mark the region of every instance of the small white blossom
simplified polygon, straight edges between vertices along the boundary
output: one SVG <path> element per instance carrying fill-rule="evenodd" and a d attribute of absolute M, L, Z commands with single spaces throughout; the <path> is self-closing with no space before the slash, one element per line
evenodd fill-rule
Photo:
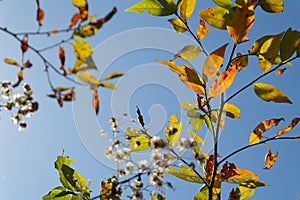
<path fill-rule="evenodd" d="M 131 153 L 131 149 L 125 147 L 125 148 L 122 149 L 122 153 L 124 154 L 124 158 L 126 158 L 130 157 Z"/>
<path fill-rule="evenodd" d="M 166 141 L 165 141 L 158 136 L 154 136 L 151 140 L 150 143 L 150 147 L 153 149 L 163 148 L 167 145 Z"/>
<path fill-rule="evenodd" d="M 134 164 L 131 162 L 127 162 L 123 167 L 126 174 L 131 174 L 133 172 L 134 168 Z"/>
<path fill-rule="evenodd" d="M 28 125 L 24 122 L 21 122 L 19 125 L 18 131 L 23 131 L 27 126 Z"/>
<path fill-rule="evenodd" d="M 143 186 L 143 182 L 139 180 L 135 180 L 132 182 L 132 186 L 134 189 L 138 189 L 137 190 L 142 188 Z"/>
<path fill-rule="evenodd" d="M 133 200 L 142 200 L 143 198 L 143 193 L 137 190 L 134 190 L 131 195 L 130 199 Z"/>
<path fill-rule="evenodd" d="M 192 138 L 181 138 L 178 143 L 177 148 L 180 150 L 178 151 L 182 151 L 193 147 L 197 144 L 196 143 Z"/>
<path fill-rule="evenodd" d="M 7 88 L 3 89 L 1 93 L 3 98 L 5 99 L 9 99 L 12 95 L 13 92 L 12 91 L 10 88 Z"/>
<path fill-rule="evenodd" d="M 112 158 L 113 154 L 113 148 L 110 146 L 106 148 L 104 154 L 105 152 L 106 157 L 110 159 Z"/>
<path fill-rule="evenodd" d="M 149 167 L 149 165 L 147 161 L 146 160 L 142 160 L 138 162 L 138 168 L 140 172 L 142 172 L 146 171 Z"/>
<path fill-rule="evenodd" d="M 114 159 L 117 163 L 118 162 L 122 161 L 125 157 L 125 156 L 122 150 L 119 150 L 113 154 Z"/>

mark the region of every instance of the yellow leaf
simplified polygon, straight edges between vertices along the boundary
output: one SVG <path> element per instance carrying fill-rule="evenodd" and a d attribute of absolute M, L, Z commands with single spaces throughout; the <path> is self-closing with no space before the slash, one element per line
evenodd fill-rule
<path fill-rule="evenodd" d="M 260 67 L 263 72 L 264 73 L 268 71 L 270 69 L 276 58 L 280 49 L 280 42 L 284 32 L 277 35 L 271 36 L 269 39 L 268 37 L 261 46 L 259 52 L 259 63 Z"/>
<path fill-rule="evenodd" d="M 196 142 L 201 144 L 204 145 L 205 145 L 205 141 L 199 136 L 197 134 L 190 130 L 188 130 L 188 132 L 191 138 L 193 138 Z"/>
<path fill-rule="evenodd" d="M 210 30 L 208 27 L 206 27 L 204 20 L 200 19 L 199 25 L 197 30 L 196 33 L 197 38 L 199 41 L 205 37 L 208 33 Z"/>
<path fill-rule="evenodd" d="M 224 107 L 224 112 L 226 112 L 226 116 L 237 119 L 241 118 L 240 117 L 240 109 L 234 105 L 232 104 L 225 104 Z"/>
<path fill-rule="evenodd" d="M 277 132 L 277 136 L 283 135 L 284 134 L 288 132 L 294 128 L 298 123 L 300 120 L 300 118 L 295 117 L 289 124 L 287 128 L 282 129 Z"/>
<path fill-rule="evenodd" d="M 272 119 L 263 121 L 259 124 L 256 127 L 253 131 L 250 136 L 249 143 L 251 145 L 258 143 L 259 143 L 261 138 L 263 137 L 262 134 L 274 126 L 277 126 L 280 122 L 280 121 L 284 120 L 283 118 L 275 119 L 274 118 Z"/>
<path fill-rule="evenodd" d="M 192 14 L 194 10 L 196 4 L 196 0 L 182 0 L 182 2 L 180 8 L 180 15 L 183 20 L 188 20 Z"/>
<path fill-rule="evenodd" d="M 171 146 L 174 146 L 178 140 L 180 136 L 182 129 L 182 122 L 178 122 L 178 119 L 176 115 L 175 114 L 170 117 L 170 122 L 169 126 L 166 126 L 165 131 L 165 135 L 166 139 Z"/>
<path fill-rule="evenodd" d="M 170 69 L 171 70 L 177 74 L 182 82 L 188 87 L 192 90 L 200 94 L 204 95 L 205 93 L 204 87 L 204 83 L 200 76 L 198 75 L 196 71 L 189 66 L 187 65 L 181 66 L 177 66 L 175 62 L 174 61 L 170 61 L 158 60 L 159 63 L 163 65 L 168 65 Z"/>
<path fill-rule="evenodd" d="M 235 66 L 238 70 L 239 71 L 240 71 L 247 67 L 248 65 L 248 56 L 246 55 L 242 55 L 241 53 L 237 53 L 236 57 L 237 56 L 238 57 L 234 60 L 233 60 L 231 64 L 233 65 L 231 66 Z"/>
<path fill-rule="evenodd" d="M 217 123 L 219 114 L 219 111 L 215 110 L 212 110 L 210 114 L 212 122 Z M 221 116 L 220 122 L 220 126 L 221 130 L 224 130 L 225 120 L 225 118 L 223 114 Z"/>
<path fill-rule="evenodd" d="M 172 26 L 175 31 L 179 33 L 182 33 L 187 31 L 187 26 L 179 19 L 170 19 L 168 20 L 169 22 Z"/>
<path fill-rule="evenodd" d="M 201 11 L 199 12 L 199 16 L 207 23 L 212 26 L 216 28 L 226 30 L 226 19 L 223 17 L 230 12 L 226 9 L 221 7 L 212 7 L 214 8 L 209 8 Z"/>
<path fill-rule="evenodd" d="M 237 4 L 234 8 L 230 9 L 230 11 L 228 15 L 226 15 L 226 26 L 229 33 L 235 44 L 238 44 L 250 40 L 244 36 L 248 33 L 252 26 L 254 21 L 254 13 L 253 6 L 246 3 L 242 3 L 241 5 Z"/>
<path fill-rule="evenodd" d="M 150 138 L 146 136 L 141 136 L 137 137 L 132 137 L 130 141 L 130 145 L 132 146 L 131 151 L 134 152 L 142 151 L 147 150 L 150 146 Z"/>
<path fill-rule="evenodd" d="M 201 51 L 199 47 L 200 46 L 194 45 L 188 45 L 186 46 L 176 54 L 174 55 L 174 59 L 179 58 L 184 59 L 182 60 L 190 61 L 194 59 L 199 56 Z"/>
<path fill-rule="evenodd" d="M 181 166 L 180 169 L 178 169 L 174 167 L 169 168 L 166 172 L 166 173 L 181 179 L 190 182 L 199 183 L 203 183 L 202 179 L 196 174 L 195 173 L 192 169 Z"/>
<path fill-rule="evenodd" d="M 100 87 L 100 80 L 96 79 L 93 75 L 87 72 L 83 72 L 75 74 L 76 77 L 80 79 L 83 83 L 86 83 L 90 85 L 91 89 L 94 89 L 98 87 L 99 85 Z"/>
<path fill-rule="evenodd" d="M 283 12 L 284 7 L 283 2 L 283 0 L 261 0 L 259 4 L 264 11 L 272 13 L 278 13 Z"/>
<path fill-rule="evenodd" d="M 75 38 L 73 39 L 75 43 L 71 44 L 73 48 L 74 54 L 77 59 L 81 61 L 85 61 L 86 58 L 92 54 L 92 49 L 90 45 L 91 44 L 89 44 L 82 39 L 80 38 Z"/>
<path fill-rule="evenodd" d="M 222 64 L 226 48 L 228 45 L 228 43 L 225 44 L 213 52 L 205 59 L 202 70 L 202 75 L 205 82 L 206 82 L 211 79 L 216 75 L 220 68 Z"/>
<path fill-rule="evenodd" d="M 268 169 L 268 170 L 274 165 L 277 160 L 278 156 L 278 152 L 276 152 L 276 155 L 272 153 L 272 152 L 269 148 L 269 150 L 265 157 L 265 168 L 263 169 Z"/>
<path fill-rule="evenodd" d="M 213 98 L 223 93 L 224 92 L 230 87 L 234 80 L 236 73 L 236 69 L 235 67 L 231 67 L 227 71 L 223 72 L 220 76 L 219 75 L 216 79 L 211 85 L 209 91 L 208 98 Z"/>
<path fill-rule="evenodd" d="M 98 30 L 98 28 L 94 25 L 87 24 L 89 25 L 86 25 L 78 29 L 75 29 L 73 33 L 73 35 L 76 35 L 81 37 L 84 38 L 90 37 L 96 34 Z"/>
<path fill-rule="evenodd" d="M 87 3 L 86 0 L 72 0 L 73 5 L 79 8 L 81 7 L 85 7 Z"/>
<path fill-rule="evenodd" d="M 113 72 L 109 74 L 104 78 L 104 80 L 108 80 L 123 76 L 125 74 L 121 72 Z"/>
<path fill-rule="evenodd" d="M 255 83 L 257 84 L 253 84 L 254 88 L 254 91 L 258 97 L 267 102 L 272 101 L 278 103 L 287 103 L 292 104 L 292 103 L 284 93 L 275 87 L 271 85 L 263 83 Z"/>
<path fill-rule="evenodd" d="M 5 57 L 4 62 L 11 65 L 20 66 L 20 64 L 16 61 L 14 59 L 6 58 Z"/>

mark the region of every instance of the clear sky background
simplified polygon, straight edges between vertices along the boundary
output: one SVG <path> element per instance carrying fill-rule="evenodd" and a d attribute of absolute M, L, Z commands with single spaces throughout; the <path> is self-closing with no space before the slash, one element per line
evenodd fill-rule
<path fill-rule="evenodd" d="M 169 116 L 175 113 L 183 120 L 187 120 L 177 105 L 179 101 L 195 101 L 194 94 L 182 85 L 176 75 L 156 63 L 157 59 L 168 59 L 185 45 L 193 43 L 191 39 L 182 35 L 177 37 L 167 31 L 172 29 L 167 20 L 173 17 L 152 17 L 147 14 L 125 13 L 124 10 L 138 1 L 134 0 L 125 1 L 111 0 L 89 0 L 90 13 L 105 16 L 115 5 L 119 11 L 99 32 L 96 36 L 86 40 L 94 47 L 94 58 L 99 70 L 96 74 L 102 77 L 112 71 L 121 71 L 127 74 L 117 82 L 119 90 L 114 92 L 104 89 L 99 90 L 101 106 L 99 116 L 95 117 L 91 108 L 91 94 L 87 88 L 77 88 L 77 99 L 74 104 L 66 103 L 61 110 L 54 100 L 45 96 L 51 92 L 43 69 L 43 64 L 32 52 L 27 55 L 35 65 L 25 72 L 25 78 L 35 92 L 35 97 L 40 103 L 40 109 L 33 117 L 27 120 L 28 128 L 23 132 L 17 132 L 17 126 L 11 123 L 10 115 L 2 111 L 0 123 L 0 199 L 10 200 L 25 199 L 39 199 L 50 190 L 60 184 L 53 162 L 62 151 L 77 161 L 72 166 L 86 178 L 91 180 L 92 197 L 99 194 L 99 181 L 114 174 L 111 163 L 103 158 L 103 149 L 106 142 L 99 134 L 100 128 L 109 131 L 107 119 L 112 115 L 120 119 L 121 128 L 128 126 L 128 121 L 122 118 L 122 112 L 129 112 L 130 118 L 135 118 L 135 105 L 139 105 L 145 116 L 146 122 L 153 134 L 161 134 L 161 129 Z M 292 118 L 299 115 L 300 110 L 299 93 L 300 76 L 299 59 L 280 78 L 273 74 L 260 81 L 272 84 L 285 92 L 293 103 L 292 105 L 278 104 L 264 102 L 257 98 L 251 88 L 231 101 L 241 109 L 241 120 L 228 119 L 220 141 L 220 155 L 224 156 L 241 146 L 247 144 L 250 133 L 260 121 L 272 118 L 284 117 L 287 121 L 278 127 L 284 128 Z M 298 141 L 271 142 L 272 151 L 279 152 L 278 163 L 269 171 L 263 170 L 264 158 L 267 148 L 263 146 L 253 148 L 230 159 L 239 168 L 252 170 L 261 178 L 259 180 L 272 186 L 257 189 L 252 199 L 296 199 L 300 197 L 299 173 L 300 147 Z M 256 12 L 256 21 L 248 36 L 252 41 L 240 45 L 237 51 L 246 52 L 254 41 L 264 35 L 280 33 L 290 27 L 299 30 L 299 1 L 286 0 L 284 14 L 269 14 L 258 8 Z M 0 26 L 15 32 L 36 31 L 37 25 L 35 18 L 36 6 L 34 0 L 2 0 L 0 4 Z M 49 30 L 66 28 L 72 16 L 76 11 L 69 0 L 56 0 L 46 1 L 40 0 L 41 6 L 45 11 L 45 20 L 42 30 Z M 0 80 L 16 80 L 17 69 L 2 62 L 4 58 L 22 59 L 18 43 L 6 33 L 0 32 Z M 197 192 L 199 185 L 176 180 L 168 176 L 174 183 L 175 191 L 167 190 L 167 199 L 191 199 Z M 241 72 L 235 83 L 225 94 L 229 95 L 261 73 L 256 58 L 250 60 L 248 68 Z M 213 29 L 202 42 L 209 53 L 226 42 L 230 42 L 229 50 L 232 46 L 231 40 L 226 32 Z M 65 38 L 65 36 L 42 37 L 30 37 L 28 41 L 39 49 Z M 199 20 L 198 11 L 214 5 L 208 0 L 199 1 L 190 22 L 192 29 L 196 30 Z M 55 64 L 59 65 L 57 48 L 43 53 Z M 65 44 L 67 55 L 67 65 L 73 66 L 74 58 L 69 44 Z M 73 85 L 53 74 L 52 79 L 56 86 Z M 227 198 L 229 192 L 233 186 L 224 186 L 223 199 Z M 201 57 L 192 63 L 201 72 Z M 300 127 L 288 134 L 299 134 Z M 121 33 L 135 28 L 141 28 L 131 32 Z M 154 29 L 145 27 L 155 27 L 167 29 Z M 205 138 L 206 132 L 199 132 Z M 150 37 L 153 41 L 148 43 Z M 268 134 L 275 133 L 271 130 Z"/>

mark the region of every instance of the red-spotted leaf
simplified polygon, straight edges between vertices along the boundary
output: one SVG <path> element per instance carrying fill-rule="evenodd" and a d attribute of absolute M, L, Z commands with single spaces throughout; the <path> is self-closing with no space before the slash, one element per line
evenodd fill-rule
<path fill-rule="evenodd" d="M 277 136 L 279 136 L 285 134 L 290 131 L 297 125 L 300 120 L 300 118 L 294 117 L 296 118 L 292 119 L 287 128 L 282 129 L 277 132 Z"/>
<path fill-rule="evenodd" d="M 222 64 L 226 48 L 228 45 L 228 43 L 225 44 L 213 52 L 205 59 L 202 70 L 202 75 L 205 82 L 206 82 L 211 79 L 216 75 L 220 68 Z"/>
<path fill-rule="evenodd" d="M 263 83 L 255 83 L 257 84 L 253 84 L 255 94 L 260 98 L 263 100 L 268 102 L 271 101 L 278 103 L 287 103 L 292 104 L 292 103 L 284 93 L 275 87 L 271 85 Z"/>
<path fill-rule="evenodd" d="M 254 22 L 254 11 L 253 6 L 243 2 L 244 3 L 238 4 L 234 8 L 230 9 L 230 11 L 228 15 L 226 15 L 226 26 L 229 33 L 235 44 L 238 44 L 250 40 L 244 36 L 248 33 L 252 26 Z"/>
<path fill-rule="evenodd" d="M 198 30 L 197 28 L 196 35 L 198 40 L 200 41 L 202 39 L 209 33 L 210 29 L 207 27 L 206 26 L 204 20 L 201 19 L 199 23 Z"/>
<path fill-rule="evenodd" d="M 259 143 L 261 138 L 263 137 L 262 134 L 274 126 L 276 126 L 284 119 L 282 118 L 277 119 L 273 118 L 273 119 L 263 121 L 257 125 L 255 129 L 253 131 L 250 136 L 249 143 L 251 145 L 258 143 Z"/>
<path fill-rule="evenodd" d="M 235 67 L 231 67 L 226 71 L 224 72 L 219 76 L 214 81 L 211 85 L 209 91 L 208 98 L 213 98 L 221 94 L 227 90 L 230 87 L 234 80 L 236 73 L 236 69 Z"/>
<path fill-rule="evenodd" d="M 226 30 L 226 20 L 224 17 L 225 15 L 229 13 L 229 11 L 228 10 L 221 7 L 212 7 L 214 8 L 209 8 L 201 11 L 199 12 L 199 16 L 207 23 L 212 26 L 216 28 Z"/>
<path fill-rule="evenodd" d="M 271 150 L 270 148 L 269 150 L 265 157 L 265 168 L 263 168 L 269 170 L 275 163 L 277 160 L 278 156 L 278 152 L 277 151 L 275 155 Z"/>

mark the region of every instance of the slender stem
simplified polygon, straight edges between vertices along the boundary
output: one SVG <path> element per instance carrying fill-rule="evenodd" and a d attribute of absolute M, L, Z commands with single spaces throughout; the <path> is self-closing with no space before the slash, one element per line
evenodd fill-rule
<path fill-rule="evenodd" d="M 73 38 L 71 37 L 68 38 L 64 40 L 61 40 L 61 41 L 51 45 L 38 50 L 40 52 L 46 51 L 53 48 L 58 46 L 71 40 Z"/>
<path fill-rule="evenodd" d="M 54 30 L 50 31 L 46 31 L 40 32 L 42 31 L 30 32 L 23 32 L 15 33 L 15 35 L 26 35 L 24 34 L 31 35 L 46 35 L 50 36 L 51 34 Z M 79 28 L 77 27 L 69 29 L 67 29 L 55 30 L 56 33 L 60 33 L 73 31 Z"/>
<path fill-rule="evenodd" d="M 201 49 L 204 53 L 207 57 L 208 55 L 208 54 L 201 42 L 202 41 L 199 41 L 195 34 L 193 32 L 190 28 L 186 20 L 183 20 L 179 14 L 177 13 L 174 14 L 179 18 L 177 19 L 179 19 L 186 25 L 187 29 L 187 30 L 197 42 L 201 48 Z"/>
<path fill-rule="evenodd" d="M 270 141 L 281 140 L 291 140 L 300 139 L 300 136 L 288 137 L 283 137 L 275 136 L 261 141 L 258 143 L 250 145 L 249 144 L 240 148 L 224 157 L 223 159 L 218 162 L 218 166 L 219 165 L 230 158 L 231 157 L 238 153 L 247 149 L 258 145 L 263 144 Z"/>
<path fill-rule="evenodd" d="M 298 58 L 298 56 L 296 56 L 292 58 L 287 61 L 284 62 L 280 64 L 271 70 L 261 75 L 250 82 L 236 92 L 227 99 L 226 98 L 225 103 L 229 102 L 232 99 L 240 93 L 249 87 L 257 81 L 261 79 L 271 73 L 278 69 L 280 67 Z"/>
<path fill-rule="evenodd" d="M 71 78 L 66 76 L 65 77 L 63 73 L 62 73 L 49 62 L 41 53 L 41 52 L 32 46 L 28 44 L 28 48 L 35 52 L 46 65 L 52 69 L 58 74 L 61 76 L 62 76 L 68 80 L 79 85 L 87 85 L 76 81 Z M 17 36 L 18 35 L 10 31 L 6 28 L 0 27 L 0 30 L 10 35 L 20 42 L 23 41 Z"/>
<path fill-rule="evenodd" d="M 227 70 L 228 70 L 231 64 L 233 56 L 237 46 L 238 45 L 234 43 L 234 45 L 231 52 L 230 57 L 227 64 L 226 69 Z"/>

